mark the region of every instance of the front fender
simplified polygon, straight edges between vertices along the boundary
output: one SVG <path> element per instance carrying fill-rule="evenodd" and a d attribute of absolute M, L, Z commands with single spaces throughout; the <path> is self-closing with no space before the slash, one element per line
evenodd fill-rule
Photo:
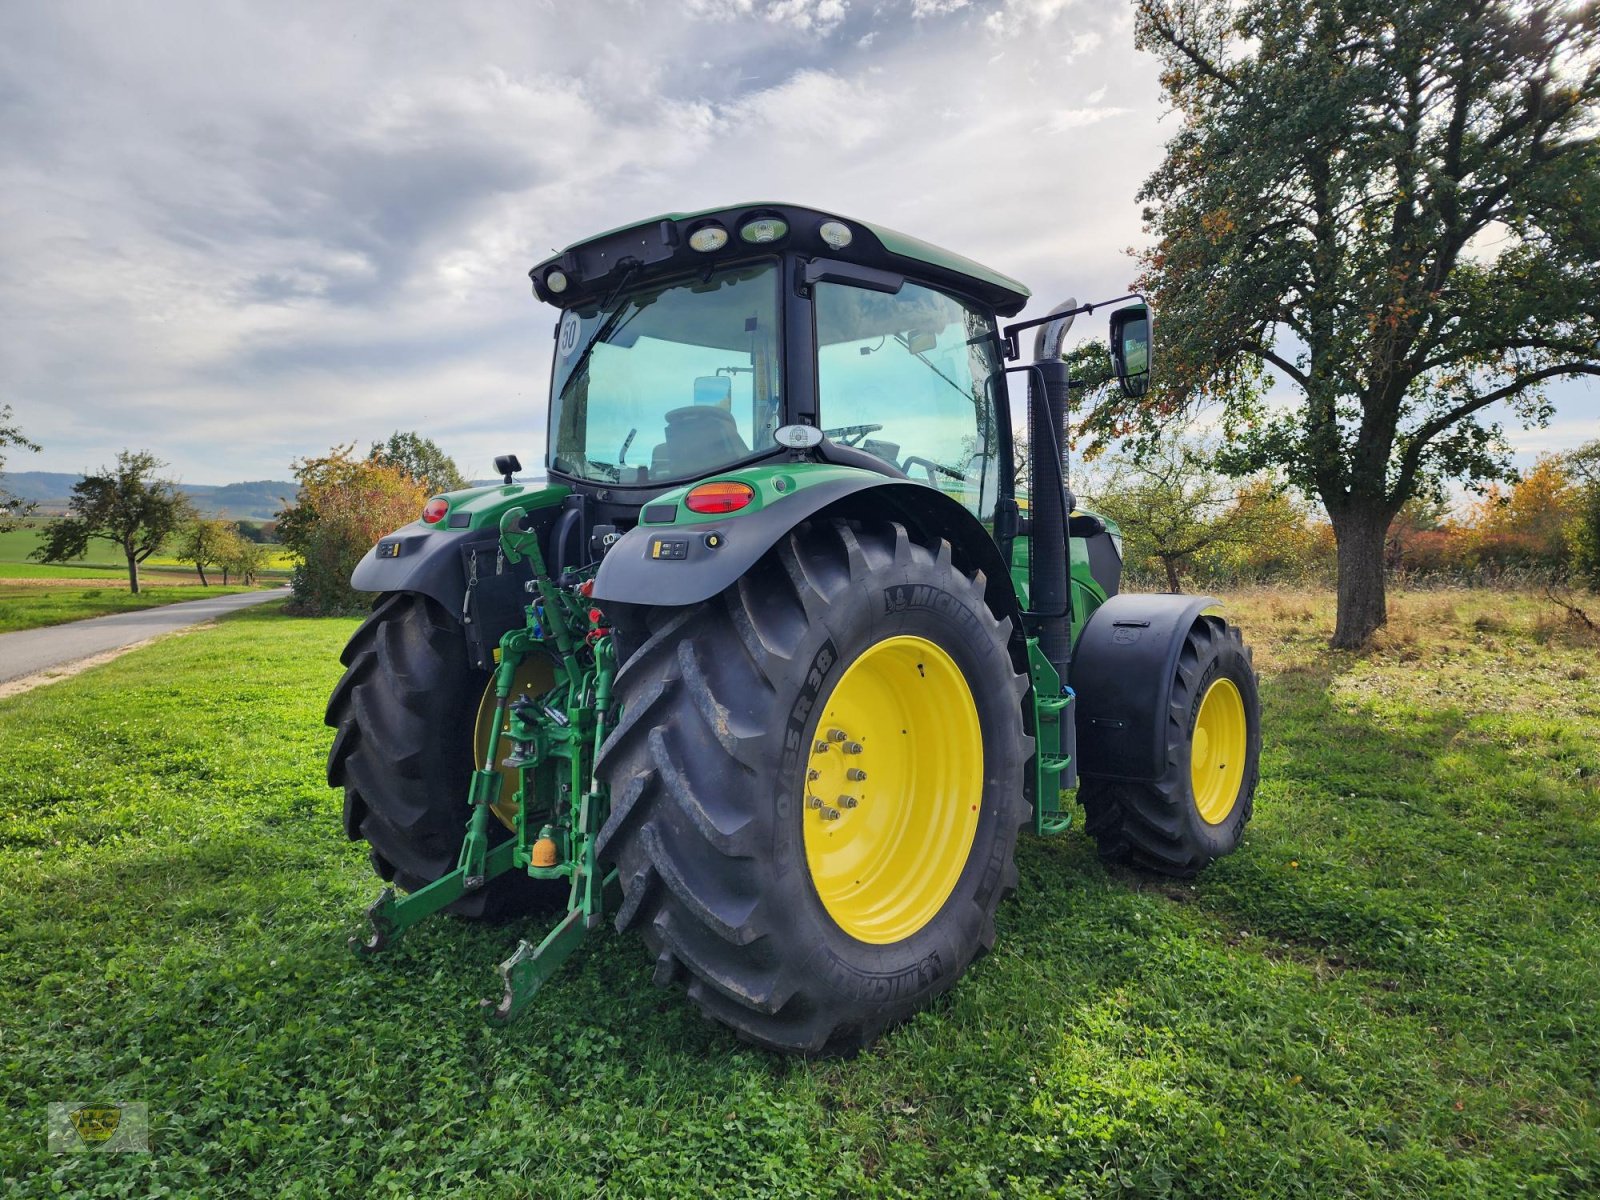
<path fill-rule="evenodd" d="M 1195 620 L 1219 602 L 1208 596 L 1122 593 L 1107 599 L 1090 617 L 1079 638 L 1070 670 L 1070 682 L 1076 694 L 1078 756 L 1081 775 L 1137 781 L 1158 780 L 1166 771 L 1166 724 L 1178 657 Z"/>

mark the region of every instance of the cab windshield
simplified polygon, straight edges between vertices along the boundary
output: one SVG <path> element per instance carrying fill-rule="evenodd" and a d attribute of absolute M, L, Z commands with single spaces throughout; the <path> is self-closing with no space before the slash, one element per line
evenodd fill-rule
<path fill-rule="evenodd" d="M 700 477 L 774 447 L 773 432 L 780 423 L 778 343 L 778 267 L 765 262 L 722 270 L 707 277 L 637 288 L 607 302 L 567 310 L 559 327 L 551 393 L 551 468 L 577 478 L 625 485 L 652 485 Z"/>

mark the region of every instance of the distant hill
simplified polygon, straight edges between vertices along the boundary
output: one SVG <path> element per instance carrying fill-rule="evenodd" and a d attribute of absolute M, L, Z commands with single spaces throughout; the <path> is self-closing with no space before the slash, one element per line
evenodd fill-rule
<path fill-rule="evenodd" d="M 298 485 L 290 481 L 263 480 L 216 485 L 185 484 L 180 487 L 203 513 L 232 519 L 264 521 L 274 519 L 286 499 L 293 500 Z M 64 512 L 70 499 L 72 487 L 82 476 L 68 473 L 18 471 L 4 473 L 7 488 L 24 500 L 36 502 L 42 515 L 52 515 Z"/>

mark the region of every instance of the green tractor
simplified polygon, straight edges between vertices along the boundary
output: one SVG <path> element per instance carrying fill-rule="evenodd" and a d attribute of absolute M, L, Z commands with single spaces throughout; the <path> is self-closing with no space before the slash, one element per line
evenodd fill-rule
<path fill-rule="evenodd" d="M 1067 829 L 1066 794 L 1075 787 L 1103 858 L 1184 877 L 1237 847 L 1251 813 L 1261 738 L 1251 654 L 1208 597 L 1119 593 L 1121 534 L 1112 522 L 1076 507 L 1064 473 L 1069 380 L 1060 350 L 1071 318 L 1103 306 L 1065 304 L 1047 317 L 999 327 L 1029 300 L 1024 285 L 974 262 L 882 227 L 788 204 L 759 204 L 655 218 L 579 242 L 531 270 L 536 297 L 558 308 L 548 416 L 548 483 L 517 484 L 515 456 L 496 460 L 505 483 L 431 498 L 417 522 L 381 539 L 353 574 L 354 587 L 380 594 L 342 656 L 347 670 L 329 702 L 329 783 L 345 791 L 344 823 L 386 881 L 357 948 L 374 953 L 431 913 L 510 918 L 564 900 L 565 914 L 539 943 L 523 941 L 500 969 L 504 987 L 488 1014 L 510 1020 L 587 934 L 607 920 L 643 936 L 659 985 L 681 984 L 704 1013 L 762 1046 L 805 1053 L 849 1051 L 926 1005 L 994 943 L 996 906 L 1019 882 L 1013 856 L 1020 829 L 1051 835 Z M 1121 387 L 1137 397 L 1149 381 L 1151 314 L 1137 296 L 1110 314 L 1110 350 Z M 1029 470 L 1018 488 L 1007 374 L 1026 377 Z M 1021 333 L 1032 328 L 1035 361 L 1019 366 Z"/>

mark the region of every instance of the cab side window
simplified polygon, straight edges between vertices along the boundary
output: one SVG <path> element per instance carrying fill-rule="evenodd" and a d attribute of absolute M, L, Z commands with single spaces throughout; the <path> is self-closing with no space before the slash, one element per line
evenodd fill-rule
<path fill-rule="evenodd" d="M 996 403 L 999 360 L 995 333 L 990 316 L 943 292 L 908 282 L 894 295 L 839 283 L 818 283 L 813 294 L 818 350 L 818 398 L 821 424 L 831 440 L 864 450 L 899 468 L 912 480 L 946 491 L 982 520 L 992 516 L 998 490 Z"/>

